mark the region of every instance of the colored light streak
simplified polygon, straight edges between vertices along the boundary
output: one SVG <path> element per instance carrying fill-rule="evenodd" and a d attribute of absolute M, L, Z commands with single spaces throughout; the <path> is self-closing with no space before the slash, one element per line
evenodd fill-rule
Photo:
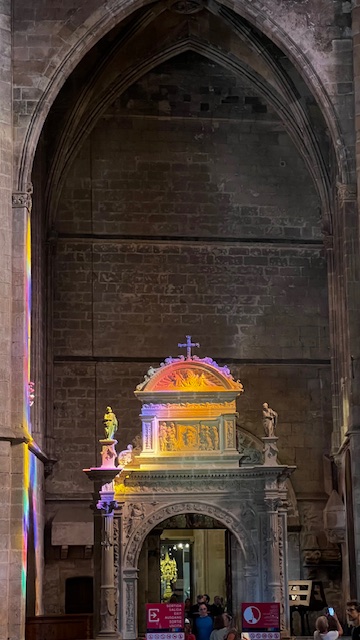
<path fill-rule="evenodd" d="M 25 236 L 25 255 L 24 294 L 25 298 L 24 303 L 24 311 L 25 315 L 24 328 L 23 379 L 23 429 L 27 444 L 32 440 L 31 435 L 32 431 L 30 409 L 29 384 L 30 380 L 31 318 L 31 231 L 30 210 L 27 214 Z M 21 584 L 22 595 L 25 599 L 27 580 L 27 559 L 29 535 L 29 528 L 31 525 L 34 529 L 34 543 L 36 551 L 38 540 L 38 534 L 36 522 L 37 507 L 36 500 L 37 473 L 36 464 L 36 458 L 29 449 L 28 445 L 24 445 L 24 452 L 23 505 L 23 526 Z M 30 522 L 30 512 L 32 517 Z"/>

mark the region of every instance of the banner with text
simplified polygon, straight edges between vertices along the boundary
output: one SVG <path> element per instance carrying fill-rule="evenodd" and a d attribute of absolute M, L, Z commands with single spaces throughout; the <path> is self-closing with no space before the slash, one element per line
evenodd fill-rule
<path fill-rule="evenodd" d="M 146 604 L 146 625 L 147 631 L 146 636 L 146 640 L 184 640 L 184 603 L 156 603 L 152 604 Z"/>
<path fill-rule="evenodd" d="M 244 633 L 250 640 L 280 640 L 280 603 L 242 603 L 242 629 Z"/>

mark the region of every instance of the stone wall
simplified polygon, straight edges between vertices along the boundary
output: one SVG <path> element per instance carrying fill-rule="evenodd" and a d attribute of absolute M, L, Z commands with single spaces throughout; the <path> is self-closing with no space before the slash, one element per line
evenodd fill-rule
<path fill-rule="evenodd" d="M 54 428 L 55 455 L 60 459 L 48 484 L 48 491 L 57 495 L 89 494 L 91 488 L 80 470 L 96 461 L 104 409 L 109 402 L 120 418 L 119 444 L 122 449 L 139 431 L 139 405 L 132 393 L 149 367 L 178 352 L 177 344 L 188 333 L 202 344 L 198 354 L 225 361 L 243 382 L 247 391 L 239 402 L 240 424 L 261 437 L 260 411 L 262 402 L 269 401 L 281 415 L 279 431 L 283 462 L 300 467 L 293 481 L 298 491 L 323 493 L 321 460 L 330 427 L 328 317 L 326 289 L 326 263 L 321 241 L 318 198 L 303 163 L 275 114 L 248 83 L 189 52 L 151 72 L 115 101 L 95 127 L 71 168 L 60 198 L 55 225 L 58 238 L 55 255 L 53 288 Z"/>

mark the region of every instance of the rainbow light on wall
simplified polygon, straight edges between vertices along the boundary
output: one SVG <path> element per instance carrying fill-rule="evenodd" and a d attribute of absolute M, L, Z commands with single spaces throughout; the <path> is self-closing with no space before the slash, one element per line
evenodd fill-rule
<path fill-rule="evenodd" d="M 31 435 L 32 431 L 30 411 L 29 385 L 30 379 L 31 318 L 31 230 L 30 211 L 27 211 L 25 238 L 25 263 L 24 292 L 25 296 L 24 305 L 24 312 L 25 316 L 24 327 L 23 378 L 23 427 L 25 436 L 29 443 L 32 439 Z M 37 511 L 36 498 L 37 473 L 36 464 L 36 459 L 27 446 L 24 446 L 24 469 L 23 492 L 23 519 L 22 554 L 21 587 L 24 598 L 26 594 L 27 572 L 27 560 L 30 520 L 30 507 L 33 514 L 34 538 L 35 550 L 37 546 L 37 527 L 35 521 Z"/>
<path fill-rule="evenodd" d="M 24 409 L 23 421 L 24 427 L 29 434 L 31 434 L 30 406 L 29 397 L 30 369 L 31 328 L 31 233 L 30 212 L 27 213 L 25 247 L 25 281 L 24 285 L 25 291 L 25 301 L 24 344 L 24 374 L 23 378 L 24 384 Z"/>

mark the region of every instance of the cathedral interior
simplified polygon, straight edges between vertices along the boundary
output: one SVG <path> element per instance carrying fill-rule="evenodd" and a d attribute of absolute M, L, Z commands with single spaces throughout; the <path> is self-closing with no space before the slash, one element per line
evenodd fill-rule
<path fill-rule="evenodd" d="M 282 599 L 283 635 L 290 635 L 288 582 L 309 581 L 321 591 L 321 606 L 332 605 L 344 623 L 346 600 L 360 598 L 360 300 L 360 246 L 357 180 L 360 154 L 360 0 L 114 0 L 31 0 L 3 0 L 1 7 L 0 215 L 1 361 L 0 475 L 2 483 L 0 522 L 0 640 L 46 640 L 45 624 L 61 625 L 81 615 L 94 625 L 81 638 L 95 637 L 99 627 L 99 587 L 101 580 L 101 520 L 96 513 L 97 487 L 83 471 L 102 466 L 100 442 L 104 437 L 104 411 L 111 407 L 117 417 L 116 452 L 121 473 L 114 479 L 118 544 L 113 575 L 118 584 L 114 632 L 129 640 L 145 633 L 145 603 L 165 601 L 171 593 L 194 602 L 198 592 L 222 596 L 234 615 L 240 611 L 244 584 L 255 600 Z M 263 432 L 263 403 L 277 412 L 276 435 Z M 278 500 L 276 539 L 270 540 L 276 507 L 270 507 L 270 477 Z M 187 367 L 180 391 L 173 376 L 180 357 Z M 279 581 L 270 593 L 261 575 L 263 568 Z M 193 339 L 191 356 L 181 346 L 187 335 Z M 157 385 L 162 367 L 171 373 Z"/>

